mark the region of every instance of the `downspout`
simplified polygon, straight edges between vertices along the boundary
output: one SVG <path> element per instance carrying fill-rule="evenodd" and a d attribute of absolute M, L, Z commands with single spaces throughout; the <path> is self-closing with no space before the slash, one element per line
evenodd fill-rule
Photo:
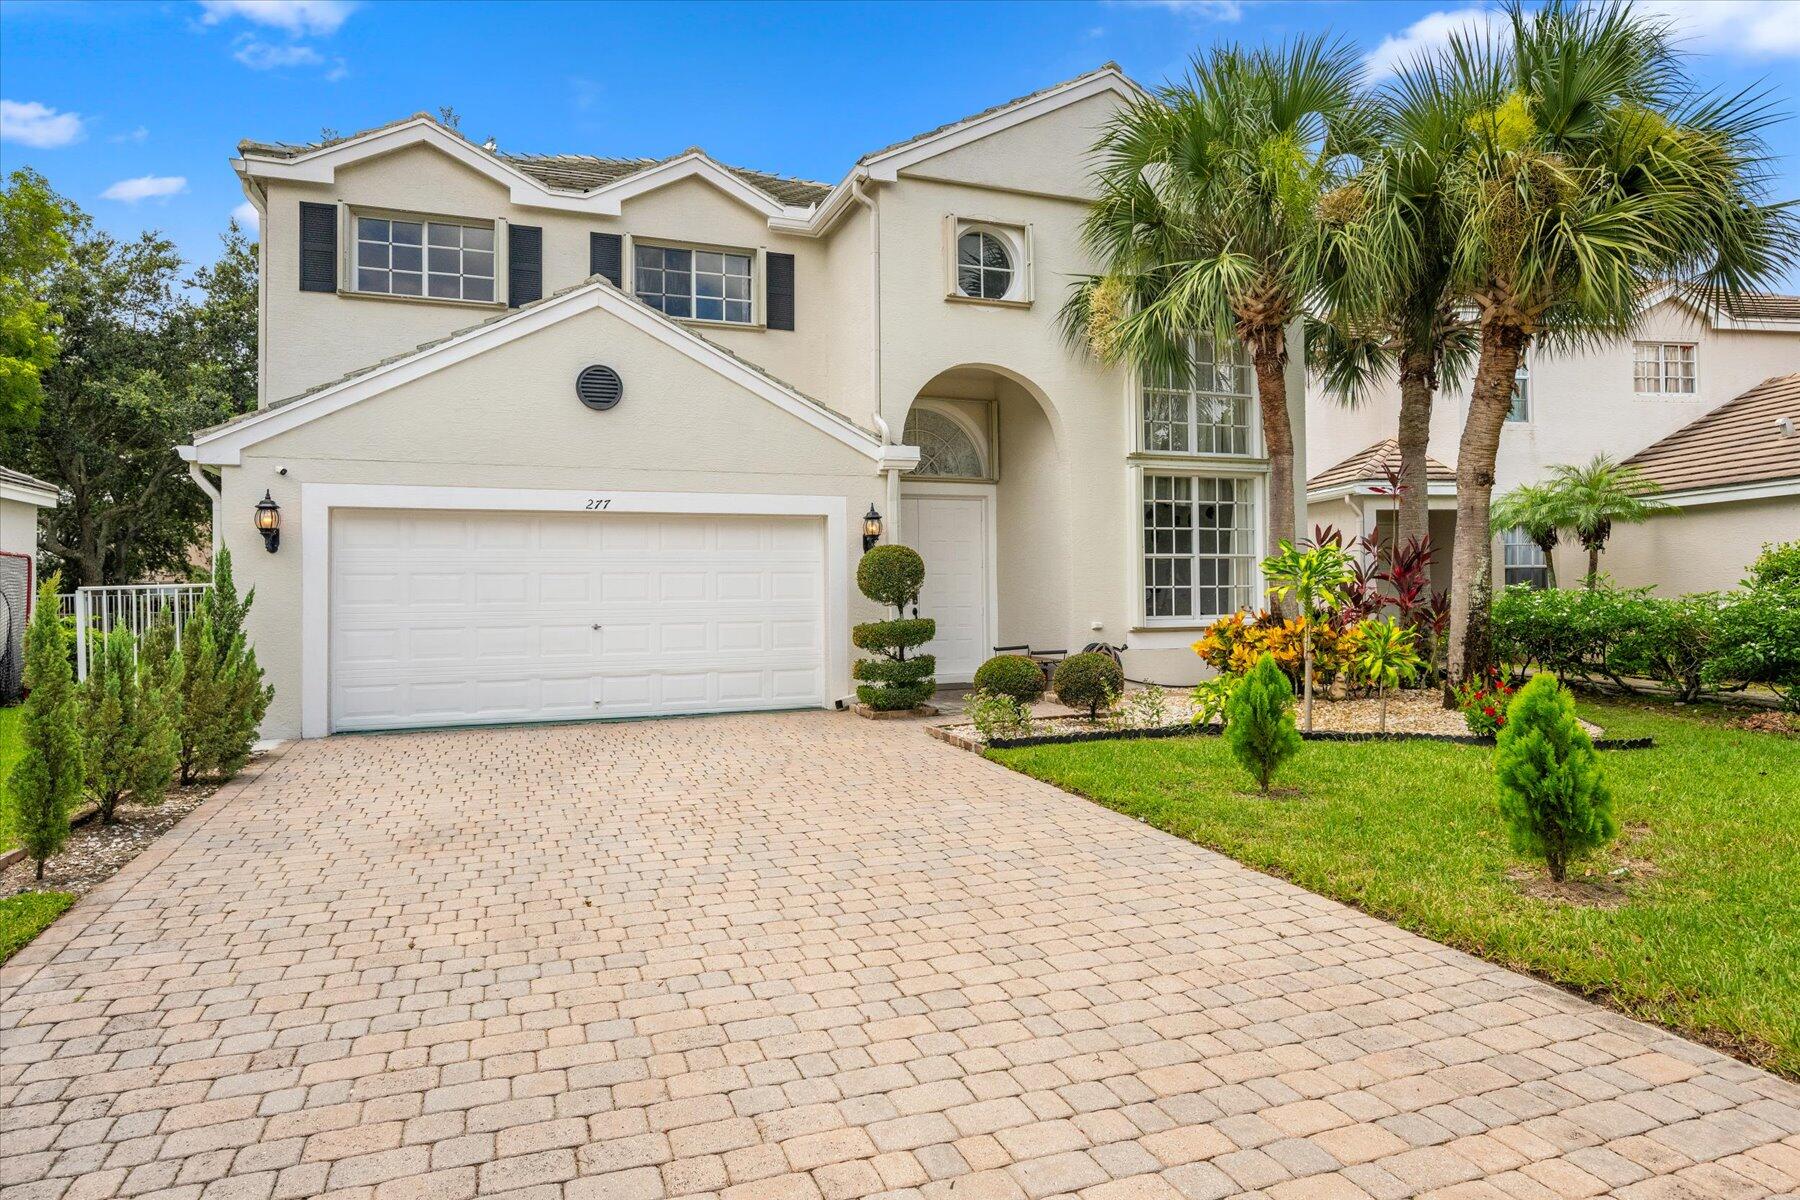
<path fill-rule="evenodd" d="M 209 497 L 211 504 L 211 540 L 212 566 L 216 568 L 221 536 L 222 495 L 220 489 L 205 474 L 197 462 L 188 462 L 188 474 L 197 486 Z"/>
<path fill-rule="evenodd" d="M 881 246 L 879 212 L 876 202 L 863 190 L 868 178 L 866 173 L 856 176 L 851 185 L 851 197 L 868 211 L 870 219 L 871 317 L 870 380 L 874 419 L 884 444 L 895 444 L 889 427 L 882 416 L 883 407 L 881 353 Z M 886 521 L 890 542 L 903 544 L 899 505 L 899 472 L 891 467 L 883 470 L 887 508 Z"/>

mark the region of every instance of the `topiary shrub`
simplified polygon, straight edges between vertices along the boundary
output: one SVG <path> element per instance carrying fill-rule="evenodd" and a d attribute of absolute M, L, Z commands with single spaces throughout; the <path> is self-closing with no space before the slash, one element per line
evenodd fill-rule
<path fill-rule="evenodd" d="M 1001 654 L 990 658 L 977 669 L 973 678 L 974 687 L 985 692 L 1009 696 L 1022 704 L 1028 704 L 1040 698 L 1047 688 L 1043 672 L 1037 663 L 1019 654 Z"/>
<path fill-rule="evenodd" d="M 1300 750 L 1302 742 L 1292 714 L 1294 696 L 1290 681 L 1271 655 L 1265 653 L 1235 686 L 1226 704 L 1225 738 L 1234 757 L 1254 776 L 1261 791 L 1267 795 L 1277 769 Z"/>
<path fill-rule="evenodd" d="M 1057 667 L 1053 676 L 1052 687 L 1059 702 L 1070 708 L 1087 708 L 1091 720 L 1097 719 L 1102 708 L 1110 708 L 1123 690 L 1124 682 L 1121 666 L 1107 655 L 1088 652 L 1066 657 Z"/>
<path fill-rule="evenodd" d="M 854 645 L 879 656 L 858 660 L 853 667 L 859 702 L 878 711 L 902 711 L 916 707 L 936 692 L 934 655 L 908 656 L 907 652 L 932 641 L 936 634 L 935 620 L 916 617 L 916 603 L 926 575 L 922 558 L 910 547 L 883 544 L 868 551 L 858 565 L 858 586 L 869 599 L 897 609 L 896 619 L 858 624 L 851 633 Z M 905 608 L 914 605 L 915 617 L 906 618 Z"/>
<path fill-rule="evenodd" d="M 1550 675 L 1535 676 L 1513 699 L 1498 737 L 1496 764 L 1500 809 L 1516 851 L 1545 859 L 1552 881 L 1563 881 L 1569 861 L 1603 845 L 1616 836 L 1618 826 L 1591 740 L 1576 718 L 1573 698 Z"/>

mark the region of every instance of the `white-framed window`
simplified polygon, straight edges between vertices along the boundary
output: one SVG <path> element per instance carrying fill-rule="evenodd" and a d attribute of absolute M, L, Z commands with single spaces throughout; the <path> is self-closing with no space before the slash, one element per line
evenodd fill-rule
<path fill-rule="evenodd" d="M 910 475 L 917 478 L 982 479 L 989 477 L 979 443 L 958 420 L 944 411 L 916 401 L 908 413 L 902 438 L 902 444 L 919 447 L 920 462 Z"/>
<path fill-rule="evenodd" d="M 1657 342 L 1637 342 L 1634 346 L 1634 391 L 1639 394 L 1666 394 L 1683 395 L 1696 393 L 1696 346 L 1691 343 Z"/>
<path fill-rule="evenodd" d="M 496 269 L 495 230 L 493 224 L 356 215 L 355 276 L 356 291 L 376 294 L 485 302 L 494 302 Z"/>
<path fill-rule="evenodd" d="M 1522 583 L 1541 589 L 1548 585 L 1548 564 L 1543 550 L 1527 536 L 1524 530 L 1516 527 L 1502 532 L 1503 580 L 1506 585 Z"/>
<path fill-rule="evenodd" d="M 639 244 L 634 246 L 634 286 L 639 299 L 671 317 L 739 324 L 753 323 L 754 256 L 748 252 L 711 250 Z"/>
<path fill-rule="evenodd" d="M 1254 604 L 1256 588 L 1256 480 L 1247 478 L 1147 472 L 1142 475 L 1142 537 L 1144 610 L 1146 623 L 1192 624 L 1234 612 Z"/>
<path fill-rule="evenodd" d="M 1020 304 L 1030 302 L 1030 227 L 951 217 L 947 219 L 949 244 L 948 295 L 954 299 L 993 303 Z"/>
<path fill-rule="evenodd" d="M 1193 339 L 1191 379 L 1183 381 L 1170 374 L 1141 377 L 1141 447 L 1142 451 L 1215 455 L 1250 455 L 1255 447 L 1255 412 L 1253 372 L 1247 350 L 1235 338 L 1220 346 L 1210 335 Z"/>
<path fill-rule="evenodd" d="M 1521 362 L 1515 373 L 1515 380 L 1510 407 L 1505 419 L 1509 423 L 1528 423 L 1531 419 L 1531 403 L 1530 374 L 1526 364 Z"/>

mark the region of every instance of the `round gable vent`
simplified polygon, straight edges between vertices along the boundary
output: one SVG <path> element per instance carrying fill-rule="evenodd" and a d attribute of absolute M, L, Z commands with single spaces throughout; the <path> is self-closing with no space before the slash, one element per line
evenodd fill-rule
<path fill-rule="evenodd" d="M 617 405 L 622 397 L 622 380 L 616 371 L 608 366 L 596 364 L 585 367 L 577 375 L 576 388 L 578 397 L 585 406 L 597 411 L 606 411 Z"/>

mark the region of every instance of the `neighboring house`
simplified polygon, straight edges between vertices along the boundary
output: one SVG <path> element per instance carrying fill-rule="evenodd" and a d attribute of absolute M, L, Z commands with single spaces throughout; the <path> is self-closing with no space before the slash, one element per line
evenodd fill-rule
<path fill-rule="evenodd" d="M 0 465 L 0 704 L 11 704 L 20 697 L 23 667 L 23 637 L 36 586 L 35 560 L 38 549 L 38 522 L 40 510 L 56 507 L 60 495 L 54 484 Z"/>
<path fill-rule="evenodd" d="M 1646 296 L 1641 324 L 1632 337 L 1577 351 L 1530 350 L 1496 458 L 1495 497 L 1515 485 L 1542 480 L 1554 464 L 1584 464 L 1602 452 L 1623 461 L 1666 438 L 1681 458 L 1697 453 L 1707 435 L 1678 442 L 1680 434 L 1734 408 L 1743 394 L 1800 367 L 1800 297 L 1754 295 L 1723 311 L 1664 288 Z M 1749 448 L 1757 432 L 1744 423 L 1730 463 L 1712 463 L 1704 489 L 1662 454 L 1650 474 L 1668 488 L 1696 489 L 1692 498 L 1676 499 L 1682 514 L 1661 517 L 1650 527 L 1617 528 L 1602 559 L 1602 569 L 1621 585 L 1653 584 L 1670 593 L 1733 586 L 1763 542 L 1793 537 L 1800 527 L 1800 470 L 1774 476 L 1739 476 L 1739 464 L 1770 462 L 1769 453 L 1737 460 L 1736 447 Z M 1307 484 L 1310 520 L 1360 532 L 1389 528 L 1395 503 L 1379 470 L 1348 480 L 1378 438 L 1391 446 L 1399 410 L 1397 386 L 1382 388 L 1352 409 L 1314 383 L 1308 399 L 1308 437 L 1314 471 Z M 1440 390 L 1431 419 L 1430 532 L 1439 549 L 1438 576 L 1446 583 L 1456 508 L 1455 463 L 1468 398 L 1466 388 Z M 1543 554 L 1514 530 L 1495 530 L 1494 584 L 1544 581 Z M 1554 563 L 1560 582 L 1568 586 L 1585 573 L 1585 551 L 1567 534 Z M 1766 414 L 1769 445 L 1776 446 L 1775 411 L 1783 405 L 1780 388 L 1753 407 Z M 1785 391 L 1787 415 L 1800 419 L 1791 388 Z M 1748 483 L 1753 490 L 1734 497 L 1727 485 Z"/>
<path fill-rule="evenodd" d="M 34 559 L 38 551 L 38 518 L 40 510 L 57 507 L 59 495 L 56 485 L 0 465 L 0 552 Z"/>
<path fill-rule="evenodd" d="M 1079 235 L 1090 192 L 1088 153 L 1104 122 L 1140 91 L 1112 65 L 866 155 L 833 185 L 726 166 L 697 148 L 665 160 L 513 155 L 472 143 L 425 115 L 319 145 L 242 144 L 235 168 L 262 221 L 260 408 L 181 448 L 215 501 L 241 584 L 257 587 L 250 630 L 276 693 L 264 730 L 275 737 L 353 729 L 834 705 L 852 693 L 850 624 L 879 615 L 853 585 L 867 511 L 879 511 L 886 539 L 919 547 L 929 571 L 920 611 L 937 619 L 940 679 L 965 680 L 998 643 L 1070 650 L 1097 639 L 1126 644 L 1129 673 L 1178 683 L 1199 674 L 1188 645 L 1212 618 L 1258 600 L 1266 472 L 1250 373 L 1239 350 L 1221 347 L 1203 389 L 1149 387 L 1066 346 L 1056 319 L 1071 279 L 1091 269 Z M 279 547 L 267 554 L 252 517 L 264 494 L 279 511 Z M 1304 456 L 1304 378 L 1295 367 L 1288 399 Z"/>

